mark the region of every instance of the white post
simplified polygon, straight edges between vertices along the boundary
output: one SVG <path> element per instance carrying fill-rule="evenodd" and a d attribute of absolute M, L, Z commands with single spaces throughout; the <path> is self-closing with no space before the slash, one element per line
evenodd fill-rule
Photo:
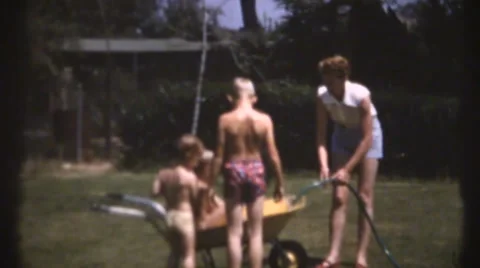
<path fill-rule="evenodd" d="M 77 117 L 77 133 L 76 138 L 77 150 L 77 162 L 82 162 L 83 154 L 82 156 L 83 129 L 83 91 L 82 86 L 80 83 L 78 86 L 78 90 Z"/>
<path fill-rule="evenodd" d="M 208 15 L 205 0 L 203 2 L 203 19 L 202 42 L 202 50 L 200 67 L 196 90 L 196 94 L 195 103 L 191 133 L 195 136 L 197 134 L 198 124 L 200 113 L 200 108 L 202 100 L 202 86 L 206 63 L 208 46 L 207 33 Z"/>

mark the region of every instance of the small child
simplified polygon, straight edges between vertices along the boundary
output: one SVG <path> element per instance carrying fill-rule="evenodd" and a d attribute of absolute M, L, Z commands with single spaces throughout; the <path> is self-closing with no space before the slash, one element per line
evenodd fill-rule
<path fill-rule="evenodd" d="M 214 187 L 209 181 L 211 174 L 211 167 L 214 156 L 213 152 L 209 150 L 205 150 L 200 163 L 197 167 L 196 172 L 198 179 L 197 190 L 198 188 L 198 212 L 196 213 L 197 217 L 197 229 L 202 230 L 214 227 L 226 217 L 225 210 L 225 201 L 216 194 L 213 188 Z"/>
<path fill-rule="evenodd" d="M 168 228 L 168 239 L 171 245 L 171 253 L 167 267 L 176 267 L 191 268 L 195 267 L 195 235 L 196 231 L 195 216 L 195 206 L 198 194 L 198 181 L 195 169 L 201 161 L 204 150 L 204 146 L 200 139 L 193 135 L 186 134 L 181 137 L 177 143 L 178 163 L 171 167 L 162 169 L 158 173 L 153 183 L 152 196 L 163 196 L 165 200 L 167 213 L 166 220 Z"/>

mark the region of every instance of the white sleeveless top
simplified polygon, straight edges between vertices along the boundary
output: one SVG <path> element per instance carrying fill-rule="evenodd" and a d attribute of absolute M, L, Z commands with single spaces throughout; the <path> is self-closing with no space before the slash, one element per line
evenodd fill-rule
<path fill-rule="evenodd" d="M 320 86 L 318 89 L 317 95 L 322 101 L 330 115 L 333 121 L 348 128 L 358 127 L 360 124 L 360 110 L 359 108 L 361 101 L 370 95 L 370 91 L 365 86 L 347 80 L 345 83 L 345 90 L 344 97 L 342 102 L 339 101 L 328 92 L 326 86 Z M 377 112 L 372 102 L 370 110 L 372 116 L 376 116 Z"/>

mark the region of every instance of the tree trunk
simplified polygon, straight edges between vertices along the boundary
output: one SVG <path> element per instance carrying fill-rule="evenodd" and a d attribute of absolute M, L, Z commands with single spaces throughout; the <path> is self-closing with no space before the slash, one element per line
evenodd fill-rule
<path fill-rule="evenodd" d="M 261 27 L 257 14 L 256 9 L 256 0 L 240 0 L 241 8 L 243 23 L 243 29 L 245 30 L 256 31 L 262 28 Z"/>

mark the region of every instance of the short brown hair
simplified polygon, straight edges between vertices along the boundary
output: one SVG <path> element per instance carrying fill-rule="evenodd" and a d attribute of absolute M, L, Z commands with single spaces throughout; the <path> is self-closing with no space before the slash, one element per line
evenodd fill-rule
<path fill-rule="evenodd" d="M 176 145 L 176 149 L 178 157 L 184 160 L 189 158 L 195 155 L 197 155 L 201 156 L 204 150 L 204 146 L 202 141 L 197 137 L 195 135 L 189 134 L 183 134 L 178 140 Z"/>
<path fill-rule="evenodd" d="M 235 77 L 233 81 L 233 85 L 231 95 L 233 95 L 233 97 L 237 98 L 241 95 L 245 94 L 249 96 L 256 96 L 254 84 L 250 79 L 243 77 Z"/>
<path fill-rule="evenodd" d="M 334 55 L 336 56 L 329 57 L 324 59 L 319 62 L 318 67 L 321 73 L 324 74 L 334 74 L 339 77 L 344 78 L 348 78 L 350 74 L 350 64 L 348 60 L 344 57 L 340 55 Z"/>

